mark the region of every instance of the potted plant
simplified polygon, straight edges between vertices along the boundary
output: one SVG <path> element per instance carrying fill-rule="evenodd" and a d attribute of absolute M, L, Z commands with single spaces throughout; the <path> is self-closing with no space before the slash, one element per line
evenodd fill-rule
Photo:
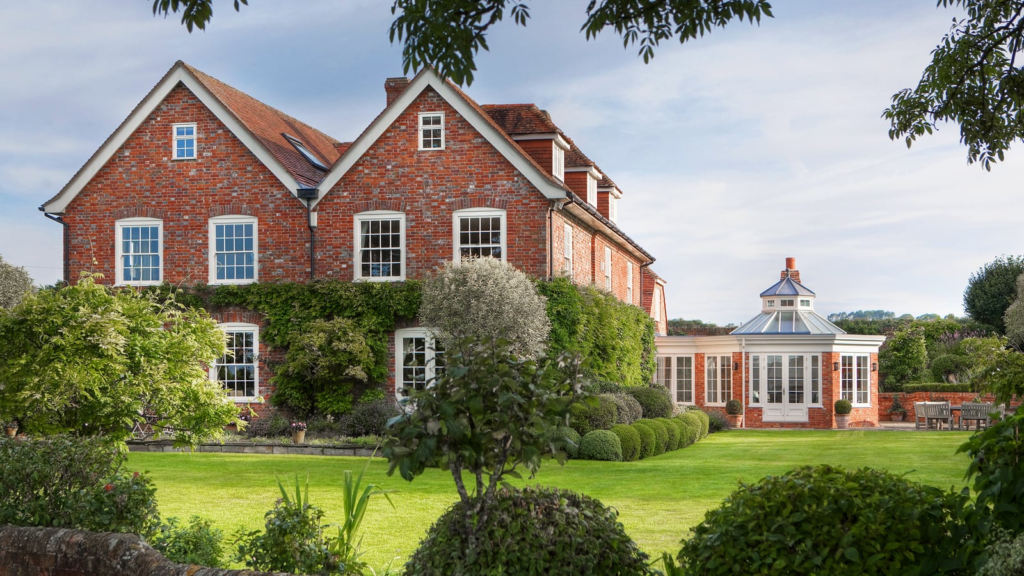
<path fill-rule="evenodd" d="M 292 442 L 295 444 L 303 444 L 306 431 L 306 424 L 302 422 L 291 422 L 292 436 Z"/>
<path fill-rule="evenodd" d="M 739 428 L 742 422 L 742 405 L 740 401 L 736 399 L 730 399 L 725 406 L 728 423 L 733 428 Z"/>
<path fill-rule="evenodd" d="M 906 410 L 901 401 L 901 395 L 897 393 L 893 395 L 892 404 L 889 410 L 890 418 L 892 421 L 901 422 L 905 420 Z"/>
<path fill-rule="evenodd" d="M 852 410 L 852 405 L 850 401 L 845 399 L 840 399 L 835 402 L 834 409 L 836 416 L 836 427 L 839 429 L 847 429 L 849 422 L 849 415 Z"/>
<path fill-rule="evenodd" d="M 5 433 L 8 438 L 15 438 L 18 430 L 18 426 L 17 422 L 12 420 L 4 424 L 4 429 Z"/>

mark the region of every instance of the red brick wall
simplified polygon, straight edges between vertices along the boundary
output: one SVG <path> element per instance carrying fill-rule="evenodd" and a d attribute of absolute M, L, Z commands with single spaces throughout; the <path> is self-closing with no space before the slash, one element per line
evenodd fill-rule
<path fill-rule="evenodd" d="M 308 235 L 304 205 L 186 88 L 179 84 L 154 111 L 69 205 L 64 213 L 71 237 L 68 254 L 72 282 L 84 271 L 103 273 L 107 284 L 115 281 L 115 220 L 142 215 L 162 219 L 164 240 L 163 279 L 171 283 L 206 283 L 209 279 L 209 217 L 232 214 L 254 215 L 259 219 L 259 281 L 303 281 L 308 278 Z M 196 160 L 171 160 L 173 123 L 196 122 L 197 126 Z"/>
<path fill-rule="evenodd" d="M 547 139 L 542 139 L 538 140 L 523 140 L 517 141 L 518 145 L 542 167 L 547 174 L 551 175 L 553 163 L 553 140 Z"/>
<path fill-rule="evenodd" d="M 598 191 L 598 198 L 597 209 L 600 214 L 606 218 L 610 219 L 609 208 L 609 203 L 610 193 L 606 192 Z"/>
<path fill-rule="evenodd" d="M 980 394 L 973 392 L 915 392 L 909 394 L 899 393 L 902 406 L 906 411 L 905 421 L 913 421 L 916 412 L 914 402 L 935 402 L 946 401 L 954 405 L 961 405 L 966 402 L 976 402 Z M 891 415 L 889 411 L 892 405 L 894 393 L 880 393 L 878 396 L 879 400 L 877 406 L 879 421 L 892 421 Z M 991 394 L 985 394 L 980 397 L 981 402 L 995 403 L 995 397 Z M 1020 402 L 1012 402 L 1011 406 L 1018 406 Z"/>

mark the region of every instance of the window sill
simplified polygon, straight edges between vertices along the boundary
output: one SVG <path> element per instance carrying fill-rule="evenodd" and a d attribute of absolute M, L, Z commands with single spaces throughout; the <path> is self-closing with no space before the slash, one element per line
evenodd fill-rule
<path fill-rule="evenodd" d="M 122 282 L 113 284 L 113 287 L 117 288 L 130 287 L 134 287 L 157 286 L 162 285 L 164 281 L 154 281 Z"/>
<path fill-rule="evenodd" d="M 246 285 L 251 284 L 258 283 L 258 279 L 249 279 L 247 280 L 236 281 L 226 280 L 212 280 L 207 284 L 211 286 L 232 285 Z"/>
<path fill-rule="evenodd" d="M 187 158 L 179 158 L 173 157 L 172 156 L 171 161 L 194 161 L 199 159 L 197 157 Z"/>
<path fill-rule="evenodd" d="M 358 277 L 354 278 L 354 282 L 403 282 L 407 280 L 404 275 L 399 277 Z"/>

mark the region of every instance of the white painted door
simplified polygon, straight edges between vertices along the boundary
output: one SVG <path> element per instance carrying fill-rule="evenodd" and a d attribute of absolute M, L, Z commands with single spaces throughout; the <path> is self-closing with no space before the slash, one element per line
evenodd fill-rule
<path fill-rule="evenodd" d="M 762 420 L 766 422 L 808 422 L 807 400 L 808 395 L 805 366 L 806 359 L 804 355 L 780 355 L 765 355 L 766 392 Z"/>

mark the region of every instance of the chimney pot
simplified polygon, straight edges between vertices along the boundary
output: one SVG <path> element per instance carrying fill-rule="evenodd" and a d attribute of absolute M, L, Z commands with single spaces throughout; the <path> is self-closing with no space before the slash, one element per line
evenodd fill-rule
<path fill-rule="evenodd" d="M 385 80 L 385 88 L 387 99 L 386 103 L 389 105 L 397 98 L 398 98 L 408 85 L 410 81 L 407 77 L 392 77 Z"/>
<path fill-rule="evenodd" d="M 787 257 L 786 260 L 786 269 L 789 270 L 795 270 L 796 268 L 796 259 L 793 257 Z"/>

